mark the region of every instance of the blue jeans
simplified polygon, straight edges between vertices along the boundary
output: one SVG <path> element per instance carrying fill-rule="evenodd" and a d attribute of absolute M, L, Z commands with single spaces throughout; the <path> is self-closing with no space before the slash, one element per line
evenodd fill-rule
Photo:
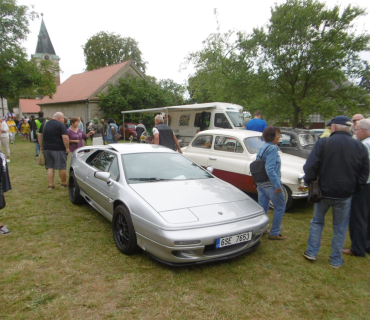
<path fill-rule="evenodd" d="M 35 147 L 36 157 L 38 155 L 40 151 L 40 147 L 38 143 L 38 142 L 35 141 L 34 144 L 35 142 Z"/>
<path fill-rule="evenodd" d="M 325 223 L 325 215 L 331 205 L 333 209 L 333 232 L 334 234 L 332 240 L 332 252 L 330 256 L 331 265 L 339 266 L 343 264 L 342 251 L 346 236 L 346 233 L 349 221 L 349 213 L 352 197 L 346 199 L 335 199 L 323 198 L 319 203 L 315 203 L 314 208 L 314 216 L 310 223 L 310 229 L 308 243 L 307 254 L 311 256 L 316 257 L 320 249 L 320 244 L 323 230 Z"/>
<path fill-rule="evenodd" d="M 269 234 L 272 236 L 276 236 L 280 234 L 281 226 L 286 207 L 284 192 L 283 191 L 277 194 L 274 192 L 274 188 L 263 188 L 257 187 L 258 195 L 258 202 L 263 208 L 266 214 L 267 214 L 270 205 L 269 201 L 271 200 L 274 206 L 274 213 L 273 217 L 272 226 Z"/>

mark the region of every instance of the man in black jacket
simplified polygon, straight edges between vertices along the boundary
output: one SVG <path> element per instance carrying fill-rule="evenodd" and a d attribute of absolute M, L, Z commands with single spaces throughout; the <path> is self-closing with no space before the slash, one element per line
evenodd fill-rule
<path fill-rule="evenodd" d="M 158 114 L 155 118 L 155 126 L 153 129 L 154 140 L 154 144 L 159 145 L 161 145 L 171 149 L 175 151 L 177 146 L 177 148 L 178 152 L 182 153 L 179 143 L 171 128 L 163 123 L 163 116 Z"/>
<path fill-rule="evenodd" d="M 345 116 L 338 116 L 332 119 L 331 133 L 330 137 L 321 139 L 316 143 L 304 166 L 305 176 L 305 181 L 307 184 L 319 178 L 319 183 L 323 198 L 319 203 L 315 203 L 314 210 L 314 215 L 311 221 L 307 249 L 304 253 L 304 257 L 309 260 L 315 261 L 320 248 L 320 243 L 323 229 L 325 222 L 325 215 L 329 208 L 333 207 L 333 229 L 334 233 L 332 241 L 332 253 L 330 257 L 331 267 L 338 268 L 343 265 L 342 252 L 349 220 L 349 212 L 352 196 L 356 191 L 361 189 L 366 184 L 369 174 L 369 160 L 367 148 L 360 142 L 352 138 L 351 133 L 351 128 L 352 124 L 351 119 Z"/>

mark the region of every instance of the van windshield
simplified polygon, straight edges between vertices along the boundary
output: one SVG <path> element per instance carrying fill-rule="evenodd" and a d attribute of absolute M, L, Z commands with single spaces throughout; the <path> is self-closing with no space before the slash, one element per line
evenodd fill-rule
<path fill-rule="evenodd" d="M 244 115 L 242 113 L 238 112 L 230 112 L 228 111 L 226 112 L 228 116 L 232 122 L 235 128 L 236 127 L 242 127 L 243 125 Z"/>

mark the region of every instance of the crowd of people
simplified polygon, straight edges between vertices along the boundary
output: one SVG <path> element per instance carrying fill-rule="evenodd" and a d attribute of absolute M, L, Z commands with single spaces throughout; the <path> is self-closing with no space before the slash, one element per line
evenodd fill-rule
<path fill-rule="evenodd" d="M 315 145 L 304 166 L 306 185 L 318 180 L 322 195 L 322 200 L 314 204 L 314 213 L 310 225 L 307 248 L 303 255 L 307 260 L 316 261 L 320 246 L 322 234 L 325 223 L 325 216 L 331 206 L 333 210 L 333 226 L 332 251 L 329 262 L 334 269 L 343 266 L 342 253 L 354 256 L 365 257 L 370 251 L 370 183 L 369 165 L 370 155 L 370 119 L 366 119 L 363 115 L 357 114 L 351 119 L 345 116 L 337 116 L 327 123 L 327 129 Z M 92 136 L 93 144 L 117 143 L 116 135 L 119 128 L 111 117 L 106 123 L 103 119 L 93 118 L 85 127 L 81 118 L 73 117 L 67 121 L 62 113 L 58 112 L 49 120 L 44 118 L 41 111 L 37 118 L 33 117 L 19 125 L 18 130 L 25 138 L 34 142 L 36 155 L 42 150 L 45 157 L 45 166 L 49 183 L 48 190 L 54 190 L 55 171 L 58 169 L 62 188 L 68 187 L 66 168 L 68 153 L 84 145 L 83 141 Z M 280 233 L 285 210 L 285 198 L 281 181 L 281 161 L 277 145 L 281 136 L 279 127 L 267 126 L 260 112 L 256 112 L 253 118 L 246 123 L 246 130 L 260 131 L 264 140 L 257 153 L 257 157 L 263 160 L 268 180 L 256 183 L 259 203 L 267 214 L 271 201 L 274 208 L 271 230 L 266 232 L 270 240 L 284 240 L 288 238 Z M 179 142 L 170 127 L 164 124 L 162 115 L 156 115 L 153 129 L 154 143 L 181 152 Z M 0 119 L 1 127 L 0 143 L 4 145 L 6 157 L 3 161 L 3 168 L 10 160 L 9 142 L 14 143 L 17 126 L 13 118 Z M 347 249 L 343 248 L 348 226 L 352 245 Z M 146 129 L 141 120 L 136 129 L 138 139 Z M 0 223 L 0 232 L 5 234 L 10 231 Z M 3 185 L 3 190 L 10 190 L 10 181 L 8 185 Z"/>

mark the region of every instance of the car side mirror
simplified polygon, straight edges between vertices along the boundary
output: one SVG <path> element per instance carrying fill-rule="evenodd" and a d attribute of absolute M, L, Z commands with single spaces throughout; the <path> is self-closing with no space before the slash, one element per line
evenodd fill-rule
<path fill-rule="evenodd" d="M 291 141 L 291 145 L 294 147 L 297 146 L 297 140 L 296 139 L 292 139 Z"/>
<path fill-rule="evenodd" d="M 206 169 L 208 172 L 213 173 L 214 168 L 211 166 L 207 167 Z"/>
<path fill-rule="evenodd" d="M 94 177 L 105 182 L 110 186 L 113 184 L 112 180 L 110 178 L 110 173 L 108 172 L 104 172 L 98 171 L 94 173 Z"/>

